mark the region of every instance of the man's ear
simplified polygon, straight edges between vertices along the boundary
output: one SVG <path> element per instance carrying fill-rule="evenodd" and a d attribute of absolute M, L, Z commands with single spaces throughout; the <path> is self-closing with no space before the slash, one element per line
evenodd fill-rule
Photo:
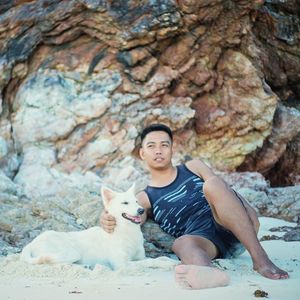
<path fill-rule="evenodd" d="M 115 192 L 108 188 L 104 186 L 102 186 L 101 189 L 102 200 L 105 208 L 106 207 L 107 207 L 112 199 L 115 197 Z"/>
<path fill-rule="evenodd" d="M 142 147 L 139 149 L 139 154 L 141 159 L 144 160 L 144 151 Z"/>

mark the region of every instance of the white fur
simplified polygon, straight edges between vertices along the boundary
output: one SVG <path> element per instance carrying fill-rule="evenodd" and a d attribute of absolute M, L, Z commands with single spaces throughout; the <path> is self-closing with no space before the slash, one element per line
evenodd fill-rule
<path fill-rule="evenodd" d="M 136 224 L 122 217 L 122 213 L 126 213 L 134 216 L 138 216 L 138 209 L 143 208 L 137 204 L 137 200 L 134 194 L 134 185 L 127 192 L 119 193 L 104 187 L 101 190 L 104 206 L 107 211 L 116 218 L 117 225 L 113 233 L 106 233 L 99 225 L 82 231 L 74 232 L 66 232 L 46 231 L 35 238 L 32 242 L 25 246 L 21 254 L 20 259 L 32 264 L 53 263 L 77 263 L 92 266 L 96 264 L 102 264 L 110 267 L 113 269 L 117 269 L 125 265 L 128 261 L 144 259 L 145 255 L 143 244 L 143 236 L 139 224 Z"/>

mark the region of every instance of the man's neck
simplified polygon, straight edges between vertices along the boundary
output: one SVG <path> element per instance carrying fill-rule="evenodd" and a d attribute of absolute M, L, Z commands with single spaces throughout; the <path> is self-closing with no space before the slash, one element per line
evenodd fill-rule
<path fill-rule="evenodd" d="M 177 173 L 177 168 L 172 165 L 171 165 L 164 169 L 150 169 L 151 178 L 150 183 L 151 186 L 160 187 L 166 186 L 175 180 Z"/>

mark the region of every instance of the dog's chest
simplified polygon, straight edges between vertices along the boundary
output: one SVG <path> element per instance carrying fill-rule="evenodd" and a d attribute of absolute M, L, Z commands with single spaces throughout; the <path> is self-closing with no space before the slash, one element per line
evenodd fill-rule
<path fill-rule="evenodd" d="M 99 227 L 94 227 L 86 230 L 85 234 L 79 237 L 80 245 L 77 245 L 81 248 L 81 252 L 83 256 L 83 260 L 90 258 L 101 261 L 102 260 L 109 260 L 113 257 L 127 257 L 128 260 L 134 257 L 138 249 L 143 246 L 143 237 L 141 231 L 131 232 L 130 234 L 121 232 L 116 230 L 114 233 L 109 234 L 104 231 Z"/>

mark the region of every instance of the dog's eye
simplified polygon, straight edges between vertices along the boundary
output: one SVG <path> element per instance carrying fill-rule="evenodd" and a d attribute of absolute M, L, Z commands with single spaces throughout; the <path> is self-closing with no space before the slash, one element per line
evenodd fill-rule
<path fill-rule="evenodd" d="M 126 205 L 129 204 L 129 203 L 125 201 L 126 202 L 123 202 L 121 203 Z"/>

